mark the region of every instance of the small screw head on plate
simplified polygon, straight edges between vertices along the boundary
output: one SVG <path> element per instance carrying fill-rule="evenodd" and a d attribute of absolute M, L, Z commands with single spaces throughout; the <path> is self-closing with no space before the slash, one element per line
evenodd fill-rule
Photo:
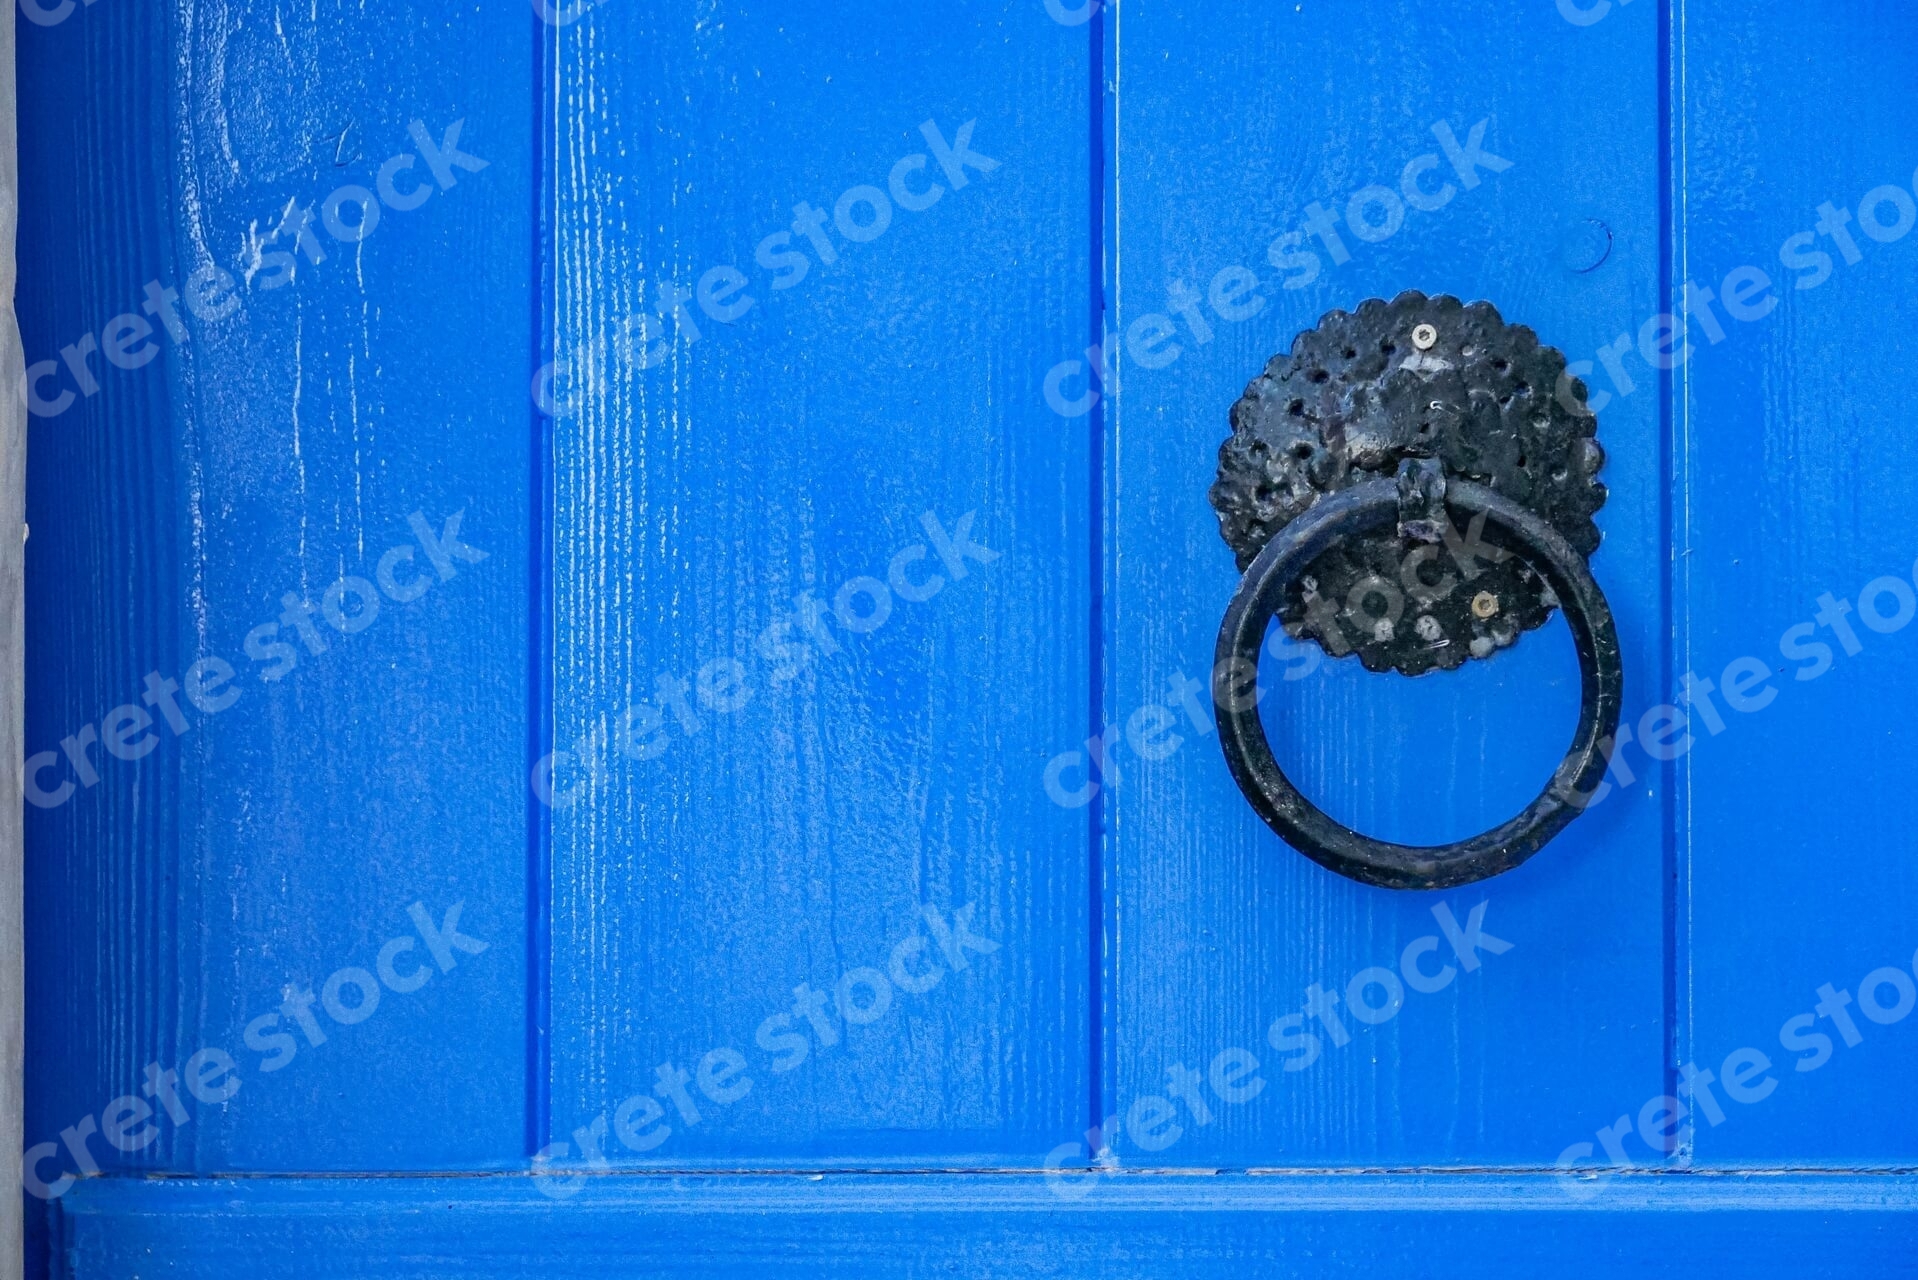
<path fill-rule="evenodd" d="M 1414 327 L 1412 334 L 1412 341 L 1415 348 L 1421 351 L 1430 350 L 1436 343 L 1438 339 L 1436 327 L 1428 323 L 1421 323 Z"/>
<path fill-rule="evenodd" d="M 1477 619 L 1487 620 L 1499 612 L 1499 598 L 1491 592 L 1481 590 L 1472 600 L 1470 604 L 1471 611 Z"/>

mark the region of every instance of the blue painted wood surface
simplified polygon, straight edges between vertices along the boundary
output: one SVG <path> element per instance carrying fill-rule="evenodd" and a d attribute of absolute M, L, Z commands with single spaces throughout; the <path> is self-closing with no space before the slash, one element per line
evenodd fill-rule
<path fill-rule="evenodd" d="M 658 1145 L 603 1144 L 614 1162 L 1035 1163 L 1087 1110 L 1086 817 L 1056 809 L 1036 781 L 1037 761 L 1080 737 L 1087 701 L 1086 428 L 1054 420 L 1041 395 L 1045 366 L 1026 353 L 1069 347 L 1083 330 L 1089 263 L 1086 167 L 1086 49 L 1037 13 L 987 10 L 934 24 L 900 23 L 879 6 L 805 20 L 742 12 L 715 26 L 645 6 L 608 7 L 555 35 L 554 239 L 556 352 L 570 365 L 552 435 L 554 745 L 576 757 L 553 778 L 567 804 L 552 814 L 551 1139 L 561 1143 L 637 1094 L 650 1111 L 660 1070 L 694 1072 L 710 1052 L 751 1061 L 751 1092 L 724 1104 L 699 1091 L 642 1131 Z M 996 950 L 962 971 L 936 948 L 903 958 L 911 974 L 947 973 L 923 993 L 858 986 L 856 1023 L 835 1012 L 846 973 L 889 973 L 895 948 L 929 936 L 923 911 L 964 912 Z M 662 290 L 692 294 L 724 288 L 722 305 L 662 309 Z M 834 998 L 824 1013 L 795 1012 L 801 986 Z M 596 724 L 614 748 L 592 751 Z"/>
<path fill-rule="evenodd" d="M 503 1178 L 116 1184 L 89 1185 L 66 1222 L 72 1253 L 88 1274 L 187 1275 L 209 1268 L 277 1266 L 298 1255 L 304 1275 L 457 1274 L 490 1278 L 607 1268 L 624 1274 L 719 1277 L 773 1267 L 800 1276 L 928 1274 L 1177 1277 L 1226 1266 L 1279 1275 L 1419 1275 L 1481 1269 L 1488 1274 L 1602 1277 L 1650 1271 L 1783 1277 L 1811 1274 L 1901 1277 L 1918 1273 L 1910 1245 L 1911 1198 L 1903 1180 L 1853 1176 L 1649 1180 L 1606 1210 L 1580 1209 L 1529 1179 L 1493 1175 L 1355 1176 L 1129 1178 L 1081 1204 L 1062 1204 L 1029 1177 L 927 1176 L 908 1194 L 899 1177 L 607 1178 L 593 1196 L 561 1208 L 516 1194 Z"/>
<path fill-rule="evenodd" d="M 31 420 L 29 742 L 60 757 L 36 775 L 44 792 L 74 786 L 65 803 L 29 811 L 29 1130 L 38 1142 L 140 1090 L 149 1062 L 176 1071 L 202 1047 L 224 1048 L 245 1064 L 241 1094 L 125 1153 L 95 1136 L 87 1149 L 105 1170 L 510 1168 L 523 1165 L 530 416 L 523 365 L 533 345 L 534 246 L 529 114 L 534 72 L 526 14 L 502 7 L 452 20 L 442 9 L 318 10 L 276 28 L 273 7 L 106 6 L 43 30 L 22 22 L 23 260 L 34 270 L 19 304 L 28 350 L 61 366 L 35 390 L 74 396 L 65 413 Z M 490 950 L 348 1027 L 310 1010 L 325 1044 L 312 1043 L 289 1016 L 255 1035 L 294 1035 L 296 1058 L 268 1075 L 245 1041 L 249 1024 L 348 965 L 373 970 L 385 940 L 412 932 L 412 903 L 442 916 L 453 904 Z M 85 396 L 57 352 L 126 312 L 151 324 L 160 353 L 136 369 L 90 358 L 97 391 Z M 345 185 L 372 192 L 390 156 L 416 157 L 390 180 L 400 199 L 357 244 L 324 229 L 324 201 Z M 146 754 L 123 760 L 94 744 L 90 787 L 58 745 L 127 704 L 154 721 Z M 343 576 L 374 583 L 389 550 L 414 547 L 385 574 L 410 600 L 376 590 L 378 615 L 346 635 L 318 612 Z M 204 658 L 230 663 L 232 706 L 205 713 L 178 686 Z M 457 512 L 459 538 L 486 557 L 436 571 L 409 522 L 418 512 L 437 538 Z M 458 144 L 487 167 L 433 176 L 409 130 L 417 119 L 436 148 L 459 120 Z M 143 305 L 148 281 L 174 292 L 180 344 Z M 148 694 L 148 672 L 170 682 L 186 731 L 176 735 Z M 209 265 L 233 280 L 192 307 L 188 280 Z M 289 202 L 311 211 L 310 248 L 283 227 Z M 343 595 L 333 607 L 362 619 L 375 604 Z M 315 644 L 282 619 L 290 595 Z"/>
<path fill-rule="evenodd" d="M 1700 46 L 1682 70 L 1691 141 L 1678 180 L 1691 184 L 1677 273 L 1716 288 L 1736 269 L 1754 265 L 1773 279 L 1777 307 L 1700 353 L 1678 406 L 1676 585 L 1678 664 L 1718 679 L 1734 660 L 1753 655 L 1773 669 L 1774 698 L 1687 757 L 1680 973 L 1681 1051 L 1703 1062 L 1755 1043 L 1781 1061 L 1818 1062 L 1816 1043 L 1789 1052 L 1776 1038 L 1783 1019 L 1812 1011 L 1823 983 L 1862 1001 L 1862 980 L 1882 967 L 1912 967 L 1918 892 L 1902 795 L 1914 758 L 1909 715 L 1918 678 L 1918 635 L 1871 625 L 1897 618 L 1896 596 L 1866 589 L 1918 574 L 1918 544 L 1905 513 L 1917 444 L 1905 427 L 1918 266 L 1911 235 L 1887 241 L 1899 218 L 1890 190 L 1918 184 L 1912 122 L 1903 88 L 1918 71 L 1918 47 L 1902 14 L 1874 9 L 1870 23 L 1814 23 L 1800 30 L 1759 22 L 1741 5 L 1706 3 L 1698 16 L 1723 37 Z M 1694 1160 L 1707 1165 L 1911 1166 L 1918 1155 L 1918 1115 L 1886 1102 L 1914 1078 L 1906 1024 L 1880 1026 L 1854 1005 L 1855 1047 L 1830 1019 L 1817 1019 L 1836 1057 L 1786 1081 L 1750 1122 L 1700 1130 Z M 1817 622 L 1823 596 L 1847 604 L 1854 655 L 1840 630 Z M 1823 205 L 1849 214 L 1849 243 L 1817 231 Z M 1811 644 L 1825 644 L 1832 662 L 1825 668 Z M 1765 122 L 1727 129 L 1728 117 Z M 1816 107 L 1840 98 L 1842 113 Z"/>
<path fill-rule="evenodd" d="M 785 14 L 641 3 L 307 8 L 178 0 L 21 22 L 22 322 L 31 380 L 28 771 L 29 1035 L 27 1134 L 37 1178 L 92 1172 L 33 1209 L 32 1275 L 200 1274 L 294 1262 L 303 1274 L 503 1275 L 611 1264 L 634 1273 L 1173 1274 L 1233 1263 L 1275 1274 L 1568 1271 L 1901 1275 L 1917 1266 L 1910 1083 L 1913 876 L 1902 816 L 1915 645 L 1906 383 L 1918 248 L 1910 24 L 1900 8 L 1567 1 L 1511 11 L 1006 2 L 923 16 L 873 4 Z M 1205 500 L 1228 407 L 1266 359 L 1327 311 L 1408 288 L 1488 300 L 1584 365 L 1608 458 L 1597 573 L 1620 620 L 1633 735 L 1606 801 L 1520 870 L 1466 891 L 1399 895 L 1344 882 L 1284 848 L 1237 796 L 1184 677 L 1204 677 L 1234 574 Z M 1386 836 L 1436 842 L 1488 826 L 1530 797 L 1571 734 L 1577 673 L 1557 620 L 1489 663 L 1409 682 L 1277 649 L 1263 675 L 1278 755 L 1329 812 Z M 1662 371 L 1652 332 L 1692 281 L 1689 360 Z M 1658 759 L 1656 708 L 1687 695 L 1693 749 Z"/>
<path fill-rule="evenodd" d="M 1109 404 L 1107 723 L 1125 724 L 1182 676 L 1205 676 L 1237 574 L 1205 495 L 1230 406 L 1267 359 L 1327 312 L 1408 289 L 1488 300 L 1548 343 L 1582 355 L 1620 320 L 1657 310 L 1659 259 L 1655 12 L 1635 13 L 1600 45 L 1561 21 L 1537 23 L 1536 50 L 1515 57 L 1509 27 L 1412 7 L 1357 24 L 1335 7 L 1252 9 L 1195 24 L 1177 5 L 1131 4 L 1110 25 L 1115 78 L 1109 262 L 1113 332 L 1128 335 L 1122 396 Z M 1272 1021 L 1300 1010 L 1313 983 L 1345 1000 L 1348 981 L 1370 965 L 1396 972 L 1405 946 L 1433 930 L 1430 897 L 1359 886 L 1288 853 L 1246 804 L 1220 763 L 1217 739 L 1182 726 L 1187 742 L 1160 762 L 1135 758 L 1109 799 L 1112 961 L 1109 1113 L 1166 1092 L 1168 1072 L 1240 1046 L 1295 1068 L 1249 1106 L 1225 1106 L 1166 1152 L 1180 1163 L 1322 1167 L 1537 1163 L 1548 1134 L 1587 1132 L 1618 1095 L 1631 1104 L 1663 1092 L 1663 820 L 1657 799 L 1643 794 L 1597 807 L 1526 866 L 1446 898 L 1487 905 L 1487 929 L 1514 949 L 1434 994 L 1407 992 L 1401 1013 L 1373 1029 L 1343 1013 L 1350 1045 L 1313 1022 L 1322 1050 L 1268 1048 Z M 1529 803 L 1563 755 L 1577 717 L 1578 673 L 1568 632 L 1558 619 L 1489 662 L 1422 679 L 1372 675 L 1312 650 L 1266 663 L 1264 712 L 1280 760 L 1330 813 L 1382 837 L 1429 845 L 1485 831 Z M 1662 702 L 1660 402 L 1648 392 L 1599 416 L 1610 495 L 1595 570 L 1617 614 L 1631 708 Z M 1559 261 L 1564 233 L 1589 217 L 1605 220 L 1615 247 L 1598 271 L 1574 273 Z M 1309 96 L 1284 79 L 1245 83 L 1250 51 L 1274 48 L 1313 72 Z M 1373 186 L 1400 203 L 1391 235 L 1351 229 L 1352 196 Z M 1257 274 L 1263 307 L 1212 305 L 1214 282 L 1233 267 Z M 1177 317 L 1177 359 L 1132 343 L 1151 313 Z M 1439 135 L 1466 146 L 1475 136 L 1491 161 L 1453 164 Z M 1313 208 L 1337 211 L 1330 242 L 1308 227 Z M 1177 312 L 1182 285 L 1194 295 L 1203 331 Z M 1408 169 L 1428 205 L 1406 207 Z"/>

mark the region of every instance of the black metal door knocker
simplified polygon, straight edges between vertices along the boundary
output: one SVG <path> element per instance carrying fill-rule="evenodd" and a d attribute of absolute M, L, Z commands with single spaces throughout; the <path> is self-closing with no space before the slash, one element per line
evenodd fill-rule
<path fill-rule="evenodd" d="M 1592 518 L 1607 496 L 1597 476 L 1604 460 L 1581 383 L 1567 375 L 1565 358 L 1524 326 L 1507 326 L 1491 304 L 1411 292 L 1330 313 L 1269 364 L 1235 405 L 1210 498 L 1243 575 L 1220 629 L 1213 677 L 1221 741 L 1231 773 L 1255 810 L 1281 838 L 1334 872 L 1391 888 L 1438 888 L 1484 879 L 1524 862 L 1582 811 L 1605 769 L 1622 702 L 1622 665 L 1612 614 L 1586 563 L 1601 539 Z M 1274 761 L 1249 684 L 1274 617 L 1292 638 L 1314 640 L 1335 658 L 1355 653 L 1367 669 L 1415 675 L 1489 657 L 1546 621 L 1554 607 L 1564 609 L 1581 665 L 1582 702 L 1574 742 L 1541 794 L 1520 814 L 1484 834 L 1442 846 L 1407 846 L 1365 837 L 1332 819 L 1302 795 Z"/>

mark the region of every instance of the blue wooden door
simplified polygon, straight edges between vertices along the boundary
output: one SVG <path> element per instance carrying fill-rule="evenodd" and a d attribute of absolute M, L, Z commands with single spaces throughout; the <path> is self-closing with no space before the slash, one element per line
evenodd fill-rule
<path fill-rule="evenodd" d="M 1910 1115 L 1917 890 L 1902 797 L 1913 754 L 1915 451 L 1904 407 L 1918 272 L 1914 30 L 1899 6 L 1592 0 L 1474 9 L 1031 0 L 926 11 L 490 0 L 463 7 L 21 1 L 22 322 L 31 435 L 28 648 L 29 1275 L 150 1276 L 276 1265 L 303 1275 L 745 1274 L 1186 1275 L 1230 1265 L 1270 1274 L 1918 1274 L 1918 1123 Z M 1602 799 L 1524 866 L 1483 883 L 1421 894 L 1347 881 L 1285 847 L 1247 806 L 1221 756 L 1208 675 L 1237 570 L 1207 498 L 1231 404 L 1321 316 L 1409 290 L 1489 302 L 1571 360 L 1606 453 L 1596 572 L 1618 621 L 1627 696 Z M 1279 763 L 1339 821 L 1408 844 L 1467 837 L 1524 806 L 1564 750 L 1581 691 L 1568 630 L 1559 618 L 1484 662 L 1408 680 L 1273 634 L 1258 684 Z"/>

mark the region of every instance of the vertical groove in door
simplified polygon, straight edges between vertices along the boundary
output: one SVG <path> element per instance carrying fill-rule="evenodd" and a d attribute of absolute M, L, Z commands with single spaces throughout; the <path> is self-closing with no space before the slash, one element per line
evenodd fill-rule
<path fill-rule="evenodd" d="M 1678 841 L 1681 810 L 1677 794 L 1681 769 L 1677 762 L 1666 762 L 1659 768 L 1663 945 L 1662 1015 L 1665 1035 L 1664 1094 L 1676 1097 L 1682 1040 L 1679 1020 L 1680 904 Z M 1672 703 L 1677 646 L 1673 582 L 1681 567 L 1674 517 L 1677 435 L 1674 400 L 1679 376 L 1675 369 L 1657 370 L 1659 393 L 1659 539 L 1667 554 L 1664 570 L 1659 576 L 1659 665 L 1648 701 L 1656 705 Z M 1658 8 L 1656 67 L 1658 98 L 1658 310 L 1672 305 L 1675 281 L 1674 268 L 1681 255 L 1676 204 L 1681 195 L 1674 185 L 1676 162 L 1674 95 L 1675 7 L 1683 0 L 1660 0 Z M 1683 1164 L 1687 1155 L 1681 1148 L 1671 1158 Z"/>
<path fill-rule="evenodd" d="M 1667 938 L 1668 1091 L 1674 1095 L 1678 1068 L 1693 1057 L 1692 956 L 1692 759 L 1688 752 L 1675 764 L 1668 789 Z M 1670 548 L 1665 601 L 1672 656 L 1666 662 L 1666 679 L 1692 667 L 1690 612 L 1691 465 L 1690 366 L 1686 361 L 1670 373 L 1671 383 L 1665 402 L 1669 423 L 1665 450 L 1666 536 Z M 1665 194 L 1670 223 L 1668 305 L 1672 283 L 1691 279 L 1689 242 L 1686 53 L 1686 17 L 1684 0 L 1662 0 L 1665 23 L 1660 40 L 1667 60 L 1664 136 L 1669 150 Z M 1694 1164 L 1693 1130 L 1687 1129 L 1674 1161 L 1687 1169 Z"/>
<path fill-rule="evenodd" d="M 534 1157 L 548 1144 L 550 1129 L 551 844 L 551 808 L 533 795 L 530 777 L 523 793 L 527 805 L 526 1080 L 525 1140 L 527 1157 Z M 552 749 L 552 613 L 549 577 L 553 556 L 553 423 L 528 389 L 532 437 L 529 503 L 533 524 L 529 572 L 530 662 L 527 767 L 532 770 Z M 557 126 L 557 64 L 559 27 L 533 15 L 535 71 L 531 122 L 534 207 L 533 352 L 529 367 L 537 370 L 555 349 L 554 186 L 546 131 Z"/>
<path fill-rule="evenodd" d="M 1105 226 L 1106 214 L 1106 101 L 1104 74 L 1106 28 L 1103 4 L 1089 0 L 1092 11 L 1088 24 L 1089 234 L 1089 347 L 1098 353 L 1099 369 L 1087 372 L 1099 378 L 1101 392 L 1088 415 L 1089 461 L 1089 737 L 1099 740 L 1105 727 L 1105 594 L 1105 404 L 1111 389 L 1103 371 L 1117 366 L 1117 355 L 1105 352 L 1106 300 Z M 1100 787 L 1092 795 L 1088 815 L 1088 1055 L 1088 1127 L 1099 1127 L 1108 1113 L 1105 1095 L 1106 908 L 1104 891 L 1105 825 L 1103 769 Z M 1097 1159 L 1099 1144 L 1088 1139 L 1088 1157 Z"/>

